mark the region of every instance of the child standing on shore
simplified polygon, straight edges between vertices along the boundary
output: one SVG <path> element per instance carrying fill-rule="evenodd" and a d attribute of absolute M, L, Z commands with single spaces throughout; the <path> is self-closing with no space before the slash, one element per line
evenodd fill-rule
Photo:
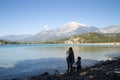
<path fill-rule="evenodd" d="M 81 69 L 81 57 L 78 57 L 77 60 L 76 64 L 77 66 L 77 71 L 78 73 Z"/>

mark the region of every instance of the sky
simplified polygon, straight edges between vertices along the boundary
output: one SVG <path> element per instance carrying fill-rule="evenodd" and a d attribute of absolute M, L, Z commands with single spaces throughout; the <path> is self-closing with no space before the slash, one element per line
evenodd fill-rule
<path fill-rule="evenodd" d="M 113 25 L 120 25 L 120 0 L 0 0 L 0 36 L 10 35 L 15 34 L 19 35 L 20 34 L 35 34 L 47 28 L 52 29 L 57 28 L 63 25 L 64 24 L 75 21 L 76 22 L 77 22 L 91 26 L 95 26 L 99 28 L 100 28 Z"/>

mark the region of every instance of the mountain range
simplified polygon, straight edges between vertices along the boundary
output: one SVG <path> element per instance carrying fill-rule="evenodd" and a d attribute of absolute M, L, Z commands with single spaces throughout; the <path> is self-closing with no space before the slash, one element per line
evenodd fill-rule
<path fill-rule="evenodd" d="M 71 37 L 75 35 L 78 35 L 86 33 L 94 32 L 104 34 L 112 33 L 110 34 L 116 33 L 120 33 L 120 25 L 114 25 L 102 28 L 98 28 L 93 26 L 90 26 L 76 22 L 69 22 L 71 23 L 67 23 L 58 28 L 54 29 L 47 30 L 43 30 L 36 34 L 32 35 L 12 35 L 4 36 L 0 37 L 0 39 L 10 41 L 25 42 L 41 42 L 52 41 L 60 39 L 65 38 Z"/>

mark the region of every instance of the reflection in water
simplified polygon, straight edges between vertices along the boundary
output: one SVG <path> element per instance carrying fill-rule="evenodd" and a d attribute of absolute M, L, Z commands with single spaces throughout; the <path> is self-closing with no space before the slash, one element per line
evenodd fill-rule
<path fill-rule="evenodd" d="M 8 68 L 0 68 L 0 72 L 1 76 L 0 74 L 0 79 L 5 80 L 19 79 L 22 80 L 26 77 L 29 76 L 37 75 L 41 74 L 45 72 L 50 72 L 48 73 L 54 74 L 56 70 L 59 70 L 59 72 L 65 72 L 67 68 L 65 59 L 63 58 L 45 58 L 41 59 L 29 60 L 20 61 L 17 63 L 16 63 L 14 67 Z M 93 65 L 99 61 L 94 60 L 82 59 L 82 63 L 80 64 L 82 64 L 82 68 L 87 66 L 90 65 L 90 66 Z"/>
<path fill-rule="evenodd" d="M 74 46 L 73 49 L 75 50 L 76 56 L 80 56 L 85 59 L 89 59 L 100 60 L 105 60 L 109 57 L 105 55 L 110 54 L 120 54 L 120 46 Z"/>
<path fill-rule="evenodd" d="M 101 60 L 106 60 L 107 58 L 108 57 L 104 55 L 115 53 L 119 53 L 120 51 L 120 46 L 72 46 L 75 53 L 75 57 L 80 56 L 84 59 L 88 59 Z M 37 52 L 41 53 L 39 54 L 42 55 L 43 58 L 49 58 L 53 57 L 58 58 L 65 58 L 66 50 L 70 47 L 68 46 L 54 46 L 50 47 L 52 46 L 49 46 L 45 47 L 47 46 L 44 46 L 40 47 L 36 47 L 31 49 L 30 47 L 30 50 Z"/>

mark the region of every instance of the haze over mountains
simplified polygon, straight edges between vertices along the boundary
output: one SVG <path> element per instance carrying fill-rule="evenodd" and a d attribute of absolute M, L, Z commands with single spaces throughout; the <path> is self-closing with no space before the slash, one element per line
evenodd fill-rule
<path fill-rule="evenodd" d="M 52 41 L 58 39 L 70 37 L 76 35 L 80 35 L 80 34 L 93 32 L 100 33 L 120 33 L 120 25 L 113 25 L 108 27 L 100 28 L 100 29 L 96 27 L 92 26 L 87 26 L 87 25 L 75 22 L 69 22 L 71 23 L 67 23 L 60 27 L 55 29 L 47 30 L 43 30 L 40 32 L 36 34 L 32 35 L 11 35 L 0 37 L 0 39 L 12 41 L 25 42 L 37 42 L 37 41 L 41 42 L 48 41 Z"/>

